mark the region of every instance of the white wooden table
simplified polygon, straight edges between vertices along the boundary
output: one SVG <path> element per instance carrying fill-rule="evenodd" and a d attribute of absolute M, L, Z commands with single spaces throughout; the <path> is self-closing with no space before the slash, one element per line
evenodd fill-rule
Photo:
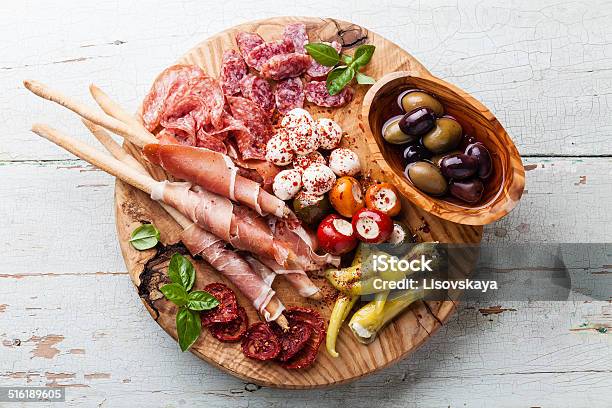
<path fill-rule="evenodd" d="M 528 170 L 524 200 L 510 216 L 486 229 L 485 241 L 496 244 L 531 242 L 612 242 L 612 32 L 612 4 L 605 1 L 429 1 L 425 2 L 387 1 L 330 2 L 326 0 L 237 2 L 172 0 L 142 2 L 112 1 L 78 1 L 46 2 L 6 0 L 0 3 L 0 284 L 0 385 L 65 385 L 69 406 L 327 406 L 349 401 L 353 406 L 502 407 L 508 406 L 603 407 L 612 405 L 612 357 L 610 335 L 591 330 L 571 330 L 586 322 L 612 327 L 612 304 L 608 302 L 520 302 L 500 305 L 511 310 L 489 316 L 479 309 L 496 305 L 466 306 L 420 350 L 400 364 L 352 384 L 327 390 L 291 391 L 260 388 L 229 376 L 180 350 L 148 315 L 129 279 L 114 235 L 113 179 L 28 132 L 34 121 L 51 123 L 73 135 L 91 140 L 74 116 L 25 92 L 20 82 L 26 78 L 39 79 L 82 99 L 87 99 L 87 84 L 94 82 L 134 110 L 157 73 L 199 41 L 223 29 L 248 20 L 281 15 L 322 15 L 353 21 L 392 39 L 422 61 L 433 73 L 464 88 L 490 107 L 514 138 Z"/>

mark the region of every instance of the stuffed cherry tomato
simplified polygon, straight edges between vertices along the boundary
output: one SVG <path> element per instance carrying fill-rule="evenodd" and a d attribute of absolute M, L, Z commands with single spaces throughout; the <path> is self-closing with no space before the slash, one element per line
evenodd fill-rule
<path fill-rule="evenodd" d="M 329 199 L 332 205 L 340 215 L 351 218 L 355 212 L 364 207 L 364 201 L 361 186 L 355 178 L 349 176 L 345 176 L 337 179 L 329 194 Z"/>
<path fill-rule="evenodd" d="M 393 230 L 393 222 L 388 215 L 381 211 L 374 209 L 363 208 L 356 213 L 355 214 L 352 219 L 353 230 L 358 239 L 367 243 L 376 244 L 385 242 L 390 236 Z"/>
<path fill-rule="evenodd" d="M 349 252 L 355 248 L 357 244 L 357 240 L 354 233 L 353 226 L 350 222 L 335 214 L 331 214 L 324 219 L 320 224 L 317 231 L 317 236 L 319 243 L 319 245 L 324 251 L 333 255 L 342 255 Z"/>
<path fill-rule="evenodd" d="M 392 185 L 388 183 L 382 183 L 378 184 L 374 184 L 367 189 L 365 196 L 366 207 L 370 209 L 376 209 L 392 217 L 398 215 L 401 209 L 401 203 L 397 189 Z"/>

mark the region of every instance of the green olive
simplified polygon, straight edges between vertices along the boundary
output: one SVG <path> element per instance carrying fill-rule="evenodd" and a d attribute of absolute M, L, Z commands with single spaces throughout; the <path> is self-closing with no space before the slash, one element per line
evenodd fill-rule
<path fill-rule="evenodd" d="M 420 190 L 428 194 L 435 196 L 440 196 L 446 193 L 448 186 L 447 181 L 437 167 L 431 163 L 422 161 L 409 164 L 406 168 L 405 173 L 414 185 Z"/>
<path fill-rule="evenodd" d="M 423 136 L 422 143 L 428 150 L 435 154 L 438 154 L 448 152 L 456 148 L 461 141 L 462 135 L 462 129 L 460 124 L 454 119 L 445 117 L 437 119 L 435 127 L 429 132 Z"/>
<path fill-rule="evenodd" d="M 317 196 L 317 195 L 302 192 L 293 200 L 293 207 L 297 216 L 307 224 L 314 225 L 318 223 L 326 216 L 332 212 L 330 203 L 326 195 Z"/>
<path fill-rule="evenodd" d="M 416 141 L 416 136 L 412 136 L 405 133 L 399 128 L 399 123 L 402 118 L 402 114 L 391 118 L 383 124 L 382 131 L 383 137 L 388 143 L 395 144 L 403 144 L 412 142 Z"/>
<path fill-rule="evenodd" d="M 424 92 L 416 90 L 412 90 L 404 92 L 400 96 L 400 104 L 405 112 L 409 112 L 415 109 L 424 107 L 432 110 L 436 116 L 441 117 L 444 113 L 444 107 L 439 101 L 432 96 Z"/>
<path fill-rule="evenodd" d="M 445 157 L 452 154 L 460 154 L 464 152 L 458 149 L 457 149 L 449 152 L 442 153 L 434 155 L 430 160 L 432 163 L 438 167 L 440 167 L 440 161 Z"/>

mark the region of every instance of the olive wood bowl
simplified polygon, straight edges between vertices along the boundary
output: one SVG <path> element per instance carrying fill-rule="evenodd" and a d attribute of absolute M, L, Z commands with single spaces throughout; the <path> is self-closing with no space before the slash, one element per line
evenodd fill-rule
<path fill-rule="evenodd" d="M 491 223 L 505 216 L 516 206 L 522 195 L 524 188 L 524 170 L 520 156 L 510 137 L 496 118 L 485 106 L 461 89 L 440 79 L 421 73 L 417 76 L 411 72 L 401 71 L 387 74 L 375 83 L 365 95 L 362 105 L 362 117 L 367 118 L 369 126 L 366 126 L 366 140 L 373 159 L 390 178 L 402 194 L 415 205 L 430 213 L 443 219 L 457 223 L 471 225 L 483 225 Z M 453 116 L 461 124 L 464 133 L 474 137 L 485 145 L 491 154 L 494 173 L 484 183 L 485 188 L 481 200 L 474 204 L 465 203 L 448 195 L 441 197 L 430 196 L 416 188 L 404 174 L 405 165 L 402 156 L 403 145 L 388 144 L 382 137 L 382 127 L 386 120 L 402 112 L 396 102 L 398 96 L 403 90 L 417 88 L 432 94 L 444 105 L 445 113 Z"/>

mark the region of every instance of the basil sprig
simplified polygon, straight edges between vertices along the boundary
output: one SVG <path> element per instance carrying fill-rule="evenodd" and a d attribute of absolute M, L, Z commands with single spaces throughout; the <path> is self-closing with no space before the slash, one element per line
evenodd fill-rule
<path fill-rule="evenodd" d="M 192 263 L 182 255 L 175 253 L 171 259 L 168 270 L 168 275 L 172 283 L 160 287 L 160 290 L 167 299 L 175 304 L 179 307 L 176 317 L 176 324 L 180 347 L 183 352 L 189 349 L 201 334 L 201 320 L 199 312 L 205 310 L 211 309 L 219 305 L 219 301 L 208 292 L 199 290 L 191 291 L 195 280 L 195 270 Z"/>
<path fill-rule="evenodd" d="M 140 250 L 145 250 L 150 249 L 156 246 L 160 239 L 160 233 L 158 229 L 152 224 L 143 224 L 135 229 L 131 234 L 130 242 L 135 249 Z"/>
<path fill-rule="evenodd" d="M 336 67 L 327 75 L 326 87 L 330 95 L 336 95 L 356 77 L 357 84 L 373 84 L 376 80 L 358 71 L 363 67 L 369 63 L 375 50 L 375 46 L 368 44 L 362 45 L 357 48 L 353 56 L 343 55 L 339 54 L 334 48 L 327 44 L 321 43 L 310 43 L 305 46 L 307 53 L 316 61 L 323 66 Z"/>

